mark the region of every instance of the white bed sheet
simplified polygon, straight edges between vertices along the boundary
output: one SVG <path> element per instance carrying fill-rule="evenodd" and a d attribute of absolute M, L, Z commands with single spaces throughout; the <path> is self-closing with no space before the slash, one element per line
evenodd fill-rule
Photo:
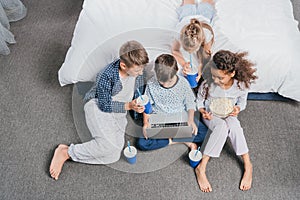
<path fill-rule="evenodd" d="M 134 39 L 141 42 L 146 48 L 152 61 L 160 53 L 170 53 L 170 45 L 172 41 L 177 21 L 176 9 L 182 1 L 178 0 L 85 0 L 74 33 L 71 46 L 68 51 L 65 60 L 59 72 L 59 81 L 62 86 L 82 81 L 94 81 L 97 73 L 107 64 L 118 56 L 118 50 L 121 44 L 128 40 Z M 250 0 L 217 0 L 216 4 L 217 14 L 212 25 L 216 34 L 213 49 L 214 53 L 221 49 L 227 49 L 233 51 L 249 51 L 249 59 L 256 63 L 258 79 L 251 87 L 251 92 L 277 92 L 284 96 L 300 101 L 300 57 L 300 34 L 297 26 L 298 22 L 294 19 L 291 2 L 286 0 Z"/>

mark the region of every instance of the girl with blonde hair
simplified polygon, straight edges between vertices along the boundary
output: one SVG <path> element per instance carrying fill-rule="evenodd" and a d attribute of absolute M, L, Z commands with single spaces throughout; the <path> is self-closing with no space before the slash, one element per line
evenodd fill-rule
<path fill-rule="evenodd" d="M 175 58 L 182 68 L 183 75 L 187 75 L 191 71 L 197 71 L 198 75 L 196 79 L 198 83 L 201 77 L 203 65 L 210 59 L 211 52 L 211 48 L 214 41 L 214 34 L 213 30 L 211 26 L 211 22 L 215 12 L 213 0 L 204 0 L 196 5 L 195 0 L 184 0 L 181 6 L 177 10 L 179 17 L 179 22 L 176 27 L 178 33 L 180 33 L 180 36 L 176 38 L 172 45 L 172 53 Z"/>

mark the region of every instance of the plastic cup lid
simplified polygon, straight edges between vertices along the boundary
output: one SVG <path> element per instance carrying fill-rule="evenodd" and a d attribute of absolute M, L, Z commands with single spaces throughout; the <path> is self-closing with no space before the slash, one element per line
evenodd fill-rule
<path fill-rule="evenodd" d="M 131 152 L 130 152 L 128 147 L 127 146 L 124 150 L 124 154 L 126 157 L 131 158 L 135 156 L 136 156 L 137 152 L 137 150 L 134 146 L 130 146 L 130 148 Z"/>
<path fill-rule="evenodd" d="M 196 156 L 195 155 L 197 150 L 192 150 L 191 152 L 190 150 L 189 156 L 190 160 L 194 161 L 198 161 L 202 159 L 202 154 L 199 150 Z"/>

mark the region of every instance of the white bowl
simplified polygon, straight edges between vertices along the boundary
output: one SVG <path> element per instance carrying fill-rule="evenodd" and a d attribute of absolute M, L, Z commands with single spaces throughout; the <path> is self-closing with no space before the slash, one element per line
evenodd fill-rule
<path fill-rule="evenodd" d="M 227 117 L 233 110 L 234 106 L 233 103 L 233 99 L 231 98 L 221 97 L 223 98 L 213 98 L 210 103 L 209 108 L 213 115 L 223 118 Z"/>

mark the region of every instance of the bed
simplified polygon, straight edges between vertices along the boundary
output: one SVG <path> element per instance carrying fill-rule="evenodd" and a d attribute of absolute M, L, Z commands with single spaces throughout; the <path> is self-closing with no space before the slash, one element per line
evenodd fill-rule
<path fill-rule="evenodd" d="M 142 43 L 147 50 L 151 61 L 161 53 L 170 53 L 171 43 L 173 39 L 177 18 L 176 8 L 180 6 L 181 0 L 84 0 L 83 7 L 76 25 L 71 45 L 67 53 L 65 60 L 58 73 L 60 86 L 82 82 L 94 81 L 97 73 L 107 64 L 117 57 L 120 45 L 126 41 L 134 39 Z M 250 0 L 216 0 L 216 15 L 213 21 L 213 28 L 215 32 L 215 42 L 213 48 L 213 52 L 223 49 L 234 51 L 248 51 L 250 60 L 256 63 L 258 80 L 251 87 L 250 92 L 255 94 L 266 93 L 277 94 L 300 102 L 300 35 L 297 22 L 294 18 L 291 2 L 286 0 Z"/>

